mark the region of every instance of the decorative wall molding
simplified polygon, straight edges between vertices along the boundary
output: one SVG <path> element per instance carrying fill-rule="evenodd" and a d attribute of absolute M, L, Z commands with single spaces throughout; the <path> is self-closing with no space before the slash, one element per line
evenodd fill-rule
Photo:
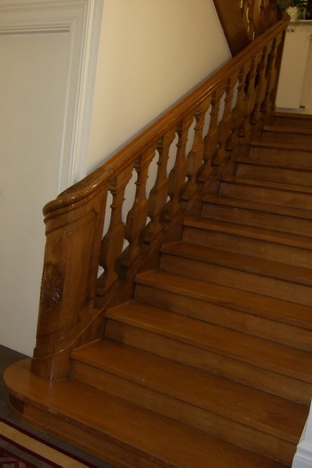
<path fill-rule="evenodd" d="M 64 104 L 64 117 L 63 126 L 61 159 L 58 181 L 58 191 L 63 190 L 74 183 L 85 175 L 85 168 L 86 148 L 88 147 L 91 116 L 91 106 L 96 69 L 96 64 L 102 16 L 103 0 L 8 0 L 0 0 L 0 35 L 33 34 L 54 33 L 52 34 L 66 33 L 70 35 L 68 55 L 67 85 L 66 98 Z"/>

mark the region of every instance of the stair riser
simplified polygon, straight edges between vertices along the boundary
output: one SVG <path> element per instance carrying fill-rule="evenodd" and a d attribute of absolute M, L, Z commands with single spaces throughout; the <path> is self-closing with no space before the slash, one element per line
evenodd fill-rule
<path fill-rule="evenodd" d="M 210 247 L 253 256 L 279 262 L 301 267 L 312 268 L 312 252 L 308 250 L 275 243 L 268 242 L 264 240 L 248 238 L 242 236 L 188 227 L 184 229 L 183 240 L 187 242 L 192 242 L 201 245 L 205 245 Z"/>
<path fill-rule="evenodd" d="M 115 442 L 113 438 L 107 437 L 102 433 L 98 433 L 91 427 L 79 426 L 76 421 L 67 420 L 60 414 L 54 414 L 47 408 L 43 410 L 34 406 L 26 409 L 24 416 L 24 421 L 40 429 L 45 433 L 47 433 L 101 459 L 113 464 L 115 468 L 159 468 L 160 466 L 172 468 L 172 465 L 163 464 L 161 460 L 154 462 L 146 459 L 130 447 L 122 447 L 119 441 Z"/>
<path fill-rule="evenodd" d="M 263 162 L 274 163 L 283 167 L 298 169 L 303 169 L 312 170 L 312 163 L 311 152 L 309 151 L 292 150 L 276 148 L 253 146 L 250 152 L 250 159 L 255 161 L 259 160 Z"/>
<path fill-rule="evenodd" d="M 302 235 L 310 237 L 312 236 L 312 221 L 298 218 L 253 210 L 223 205 L 216 205 L 205 203 L 203 210 L 203 216 L 209 218 L 237 223 L 244 225 L 260 227 L 264 228 L 277 230 L 278 231 Z"/>
<path fill-rule="evenodd" d="M 312 143 L 312 136 L 302 134 L 298 134 L 285 132 L 278 132 L 264 131 L 262 137 L 262 141 L 266 142 L 279 143 L 286 144 L 286 143 L 299 146 L 304 144 L 305 145 L 311 145 Z"/>
<path fill-rule="evenodd" d="M 229 357 L 220 355 L 180 341 L 178 339 L 166 337 L 159 334 L 154 333 L 120 322 L 110 320 L 107 327 L 107 336 L 118 341 L 162 356 L 213 374 L 217 376 L 238 382 L 251 387 L 271 393 L 294 402 L 308 405 L 310 401 L 309 395 L 312 395 L 312 385 L 299 380 L 269 371 Z"/>
<path fill-rule="evenodd" d="M 96 384 L 97 388 L 107 391 L 108 387 L 112 394 L 117 395 L 138 405 L 202 430 L 209 434 L 233 443 L 233 442 L 240 446 L 261 454 L 266 453 L 270 456 L 284 463 L 290 464 L 294 454 L 295 448 L 295 444 L 283 440 L 273 435 L 263 433 L 255 428 L 249 427 L 236 421 L 232 421 L 223 415 L 219 415 L 212 411 L 202 409 L 165 394 L 146 387 L 146 381 L 142 387 L 142 382 L 137 383 L 123 378 L 106 371 L 90 367 L 82 363 L 75 363 L 74 370 L 74 377 L 80 381 L 86 383 L 92 382 Z"/>
<path fill-rule="evenodd" d="M 220 196 L 250 200 L 262 203 L 270 203 L 274 205 L 297 208 L 312 209 L 312 198 L 311 194 L 300 193 L 296 192 L 273 189 L 269 188 L 231 183 L 222 183 L 220 190 Z"/>
<path fill-rule="evenodd" d="M 253 310 L 249 307 L 242 311 L 244 304 L 231 308 L 227 308 L 218 303 L 214 303 L 212 299 L 206 302 L 187 295 L 187 291 L 182 292 L 170 291 L 150 287 L 143 285 L 138 285 L 136 289 L 136 296 L 138 300 L 144 303 L 166 309 L 173 312 L 192 317 L 249 334 L 308 351 L 312 351 L 311 332 L 302 328 L 274 321 L 274 317 L 270 320 L 257 315 L 259 311 Z"/>
<path fill-rule="evenodd" d="M 228 268 L 215 264 L 206 263 L 166 254 L 162 256 L 161 268 L 172 273 L 180 274 L 184 272 L 192 278 L 203 279 L 207 281 L 240 289 L 300 304 L 310 306 L 312 292 L 311 287 L 280 280 L 275 278 L 258 275 L 251 272 L 242 271 L 243 265 L 240 266 L 241 270 Z"/>
<path fill-rule="evenodd" d="M 272 167 L 266 167 L 248 164 L 238 163 L 236 167 L 235 174 L 238 177 L 242 177 L 259 180 L 264 180 L 290 184 L 297 185 L 301 185 L 312 186 L 312 172 L 306 172 L 293 170 L 289 170 L 280 168 Z"/>

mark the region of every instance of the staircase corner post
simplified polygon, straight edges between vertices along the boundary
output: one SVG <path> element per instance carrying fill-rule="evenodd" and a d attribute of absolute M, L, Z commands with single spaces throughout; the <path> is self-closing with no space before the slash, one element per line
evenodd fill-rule
<path fill-rule="evenodd" d="M 104 208 L 106 201 L 106 192 L 75 202 L 62 203 L 62 199 L 58 199 L 45 206 L 46 238 L 46 243 L 41 287 L 36 346 L 34 350 L 31 367 L 32 373 L 40 377 L 51 380 L 69 377 L 71 370 L 70 354 L 72 349 L 81 343 L 81 337 L 88 327 L 97 316 L 98 312 L 94 308 L 94 301 L 104 218 Z"/>

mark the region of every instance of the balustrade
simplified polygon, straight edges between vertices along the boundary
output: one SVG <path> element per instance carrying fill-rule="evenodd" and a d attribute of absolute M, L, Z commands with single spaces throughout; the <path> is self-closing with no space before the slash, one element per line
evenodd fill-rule
<path fill-rule="evenodd" d="M 242 151 L 254 132 L 260 129 L 274 107 L 281 50 L 288 19 L 282 18 L 227 64 L 98 169 L 47 205 L 44 210 L 47 236 L 36 349 L 32 362 L 32 372 L 48 379 L 70 376 L 70 351 L 78 345 L 101 336 L 105 320 L 105 311 L 108 306 L 132 298 L 135 275 L 141 270 L 158 264 L 161 243 L 180 238 L 183 215 L 191 209 L 198 209 L 208 184 L 218 175 L 229 159 Z M 262 1 L 260 14 L 253 2 L 242 2 L 242 8 L 255 25 L 259 24 L 262 10 L 270 13 L 271 2 Z M 132 201 L 125 200 L 130 192 Z M 103 273 L 98 277 L 99 266 Z"/>

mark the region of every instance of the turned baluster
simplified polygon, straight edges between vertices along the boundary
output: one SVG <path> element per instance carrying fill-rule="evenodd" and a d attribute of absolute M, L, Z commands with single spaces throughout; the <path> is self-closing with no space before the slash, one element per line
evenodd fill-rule
<path fill-rule="evenodd" d="M 256 79 L 257 95 L 255 104 L 253 112 L 251 116 L 251 123 L 255 125 L 259 124 L 262 117 L 261 107 L 265 97 L 266 89 L 266 85 L 265 72 L 267 64 L 268 55 L 266 46 L 262 51 L 260 60 L 257 65 Z"/>
<path fill-rule="evenodd" d="M 262 0 L 260 6 L 259 30 L 259 35 L 260 34 L 277 21 L 280 17 L 280 10 L 277 1 L 269 0 Z"/>
<path fill-rule="evenodd" d="M 248 137 L 251 130 L 251 123 L 250 118 L 254 108 L 255 102 L 255 90 L 256 68 L 256 58 L 254 57 L 248 65 L 249 71 L 246 77 L 245 86 L 245 94 L 243 106 L 243 121 L 240 127 L 239 132 L 239 136 L 242 138 Z"/>
<path fill-rule="evenodd" d="M 162 214 L 162 218 L 166 223 L 170 224 L 171 221 L 176 218 L 178 212 L 182 212 L 187 208 L 181 203 L 181 199 L 180 195 L 186 179 L 186 169 L 187 165 L 186 154 L 186 147 L 188 140 L 189 131 L 194 119 L 193 114 L 189 114 L 178 124 L 177 129 L 178 141 L 176 145 L 177 149 L 175 163 L 169 174 L 169 183 L 168 190 L 169 200 L 165 206 Z"/>
<path fill-rule="evenodd" d="M 118 275 L 116 271 L 116 262 L 123 249 L 125 238 L 125 225 L 122 219 L 122 209 L 125 198 L 124 197 L 126 187 L 132 175 L 133 165 L 131 165 L 112 181 L 109 187 L 109 190 L 112 196 L 110 223 L 107 232 L 103 238 L 102 243 L 100 259 L 99 265 L 104 268 L 104 272 L 99 282 L 100 287 L 97 290 L 97 294 L 101 295 L 118 279 Z"/>
<path fill-rule="evenodd" d="M 234 79 L 237 83 L 236 97 L 236 101 L 234 106 L 232 110 L 232 126 L 230 138 L 227 144 L 227 150 L 233 150 L 237 146 L 239 139 L 239 129 L 241 128 L 244 118 L 244 112 L 245 90 L 247 76 L 249 72 L 249 68 L 245 65 L 239 71 L 237 77 Z"/>
<path fill-rule="evenodd" d="M 236 84 L 236 76 L 229 78 L 226 83 L 225 87 L 225 91 L 224 106 L 222 117 L 218 125 L 218 147 L 216 152 L 212 161 L 212 165 L 218 165 L 225 161 L 228 156 L 228 143 L 230 139 L 231 135 L 232 121 L 232 106 L 234 93 L 234 89 Z"/>
<path fill-rule="evenodd" d="M 168 187 L 167 166 L 169 155 L 170 146 L 172 143 L 176 135 L 176 128 L 173 128 L 166 133 L 159 141 L 157 145 L 157 151 L 159 155 L 157 172 L 156 178 L 154 186 L 151 190 L 149 195 L 148 214 L 150 221 L 144 230 L 143 237 L 144 244 L 151 244 L 153 240 L 157 238 L 164 228 L 161 217 L 161 213 L 168 199 Z"/>
<path fill-rule="evenodd" d="M 219 85 L 218 89 L 214 91 L 211 97 L 211 104 L 210 119 L 209 128 L 207 134 L 204 139 L 204 153 L 203 157 L 204 161 L 204 164 L 201 170 L 199 179 L 204 182 L 211 176 L 212 170 L 212 166 L 218 155 L 219 133 L 219 115 L 221 100 L 224 95 L 227 81 Z"/>
<path fill-rule="evenodd" d="M 129 243 L 128 246 L 122 254 L 119 261 L 119 270 L 122 277 L 126 277 L 129 269 L 134 270 L 136 269 L 136 259 L 142 254 L 141 243 L 141 235 L 146 223 L 148 212 L 148 200 L 146 196 L 146 188 L 150 165 L 155 156 L 156 148 L 156 144 L 135 161 L 134 168 L 137 174 L 135 198 L 132 207 L 128 213 L 126 221 L 125 232 L 125 237 Z"/>
<path fill-rule="evenodd" d="M 258 0 L 249 0 L 248 13 L 248 33 L 251 41 L 255 39 L 255 38 L 259 33 L 258 29 L 259 27 L 259 18 L 260 14 L 259 9 Z"/>
<path fill-rule="evenodd" d="M 274 111 L 277 91 L 280 71 L 283 51 L 286 31 L 283 31 L 280 35 L 276 37 L 275 47 L 274 50 L 272 67 L 270 77 L 270 99 L 271 103 L 267 112 Z"/>
<path fill-rule="evenodd" d="M 248 119 L 245 120 L 245 123 L 248 122 L 247 130 L 252 134 L 255 130 L 256 118 L 257 108 L 259 104 L 259 96 L 260 86 L 263 86 L 264 83 L 259 83 L 259 66 L 261 62 L 263 55 L 261 50 L 254 57 L 251 70 L 249 84 L 249 97 L 247 105 L 247 111 Z"/>
<path fill-rule="evenodd" d="M 261 34 L 260 28 L 261 30 L 260 18 L 260 14 L 261 12 L 259 4 L 259 0 L 253 0 L 252 3 L 252 7 L 251 5 L 250 12 L 251 20 L 254 26 L 254 39 Z"/>
<path fill-rule="evenodd" d="M 246 31 L 250 42 L 252 42 L 254 39 L 256 35 L 256 28 L 257 14 L 256 9 L 258 6 L 257 4 L 258 0 L 243 0 L 241 3 L 241 12 L 245 26 Z"/>
<path fill-rule="evenodd" d="M 265 97 L 262 104 L 261 109 L 264 114 L 267 115 L 275 108 L 275 101 L 277 89 L 278 79 L 281 59 L 282 51 L 284 40 L 284 31 L 267 46 L 269 51 L 265 73 L 266 81 L 266 88 Z"/>
<path fill-rule="evenodd" d="M 186 176 L 187 180 L 182 189 L 181 194 L 181 198 L 185 206 L 187 206 L 193 198 L 198 189 L 198 177 L 199 171 L 203 163 L 204 144 L 203 143 L 203 131 L 205 124 L 206 114 L 210 104 L 210 95 L 201 106 L 195 110 L 194 115 L 195 121 L 193 141 L 192 147 L 187 156 Z"/>

